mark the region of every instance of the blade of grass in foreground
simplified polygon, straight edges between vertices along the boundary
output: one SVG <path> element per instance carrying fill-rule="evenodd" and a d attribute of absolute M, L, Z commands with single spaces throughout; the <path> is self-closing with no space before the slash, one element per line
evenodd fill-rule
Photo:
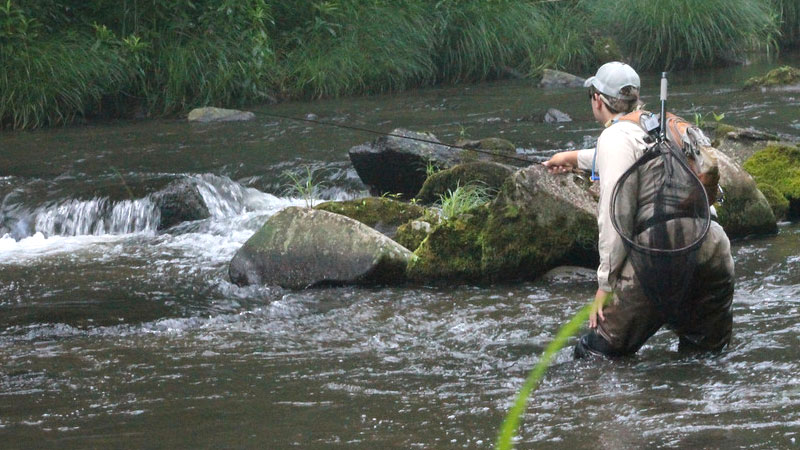
<path fill-rule="evenodd" d="M 526 408 L 528 397 L 538 388 L 539 384 L 556 353 L 567 343 L 568 339 L 578 333 L 583 323 L 589 318 L 592 302 L 585 306 L 566 324 L 560 329 L 551 343 L 547 346 L 539 360 L 529 374 L 512 407 L 509 411 L 504 421 L 499 434 L 496 447 L 499 450 L 509 450 L 513 448 L 512 441 L 516 433 L 520 417 Z"/>

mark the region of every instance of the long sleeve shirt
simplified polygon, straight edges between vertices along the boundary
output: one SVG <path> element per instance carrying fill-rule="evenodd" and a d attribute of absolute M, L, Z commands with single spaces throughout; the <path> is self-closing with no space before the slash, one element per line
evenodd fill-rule
<path fill-rule="evenodd" d="M 598 208 L 598 217 L 599 239 L 598 247 L 600 262 L 597 272 L 599 288 L 610 293 L 627 256 L 627 251 L 620 236 L 614 228 L 611 219 L 610 203 L 613 190 L 618 180 L 644 152 L 646 145 L 644 141 L 646 134 L 639 125 L 631 122 L 614 122 L 603 131 L 598 140 L 596 149 L 580 150 L 578 154 L 578 166 L 583 170 L 593 170 L 599 177 L 600 194 Z M 628 204 L 622 204 L 617 207 L 628 208 L 631 217 L 635 216 L 637 204 L 632 202 Z"/>

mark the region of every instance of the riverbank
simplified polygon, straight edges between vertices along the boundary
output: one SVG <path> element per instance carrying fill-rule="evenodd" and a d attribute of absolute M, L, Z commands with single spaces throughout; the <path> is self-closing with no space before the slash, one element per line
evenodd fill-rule
<path fill-rule="evenodd" d="M 626 59 L 640 69 L 697 68 L 742 62 L 751 51 L 771 53 L 800 44 L 800 8 L 791 0 L 712 0 L 688 8 L 686 0 L 666 0 L 657 5 L 630 0 L 618 0 L 600 5 L 575 0 L 552 3 L 511 0 L 496 2 L 440 0 L 433 6 L 421 0 L 398 3 L 372 0 L 349 0 L 291 3 L 263 0 L 234 2 L 188 1 L 167 6 L 136 0 L 110 5 L 97 0 L 69 8 L 53 0 L 24 5 L 12 0 L 0 9 L 0 56 L 4 63 L 4 76 L 0 78 L 0 127 L 14 129 L 26 129 L 71 123 L 89 118 L 156 117 L 181 114 L 196 106 L 212 105 L 230 107 L 292 99 L 303 99 L 401 91 L 417 87 L 519 77 L 536 78 L 545 67 L 587 72 L 604 60 Z"/>

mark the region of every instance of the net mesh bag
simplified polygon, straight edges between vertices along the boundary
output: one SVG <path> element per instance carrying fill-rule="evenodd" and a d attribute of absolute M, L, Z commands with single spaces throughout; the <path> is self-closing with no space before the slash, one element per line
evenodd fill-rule
<path fill-rule="evenodd" d="M 704 187 L 690 166 L 683 150 L 669 140 L 655 142 L 634 165 L 623 174 L 616 184 L 611 197 L 611 221 L 627 248 L 630 261 L 645 295 L 654 302 L 668 324 L 679 325 L 682 311 L 687 307 L 687 298 L 697 262 L 697 252 L 710 227 L 710 213 L 707 196 Z"/>

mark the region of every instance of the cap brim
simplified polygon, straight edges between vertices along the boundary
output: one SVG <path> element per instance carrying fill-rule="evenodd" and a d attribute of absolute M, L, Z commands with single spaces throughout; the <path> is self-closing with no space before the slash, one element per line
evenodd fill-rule
<path fill-rule="evenodd" d="M 590 78 L 586 79 L 584 83 L 584 87 L 586 88 L 590 87 L 593 83 L 594 80 L 596 80 L 596 76 L 591 76 Z"/>

